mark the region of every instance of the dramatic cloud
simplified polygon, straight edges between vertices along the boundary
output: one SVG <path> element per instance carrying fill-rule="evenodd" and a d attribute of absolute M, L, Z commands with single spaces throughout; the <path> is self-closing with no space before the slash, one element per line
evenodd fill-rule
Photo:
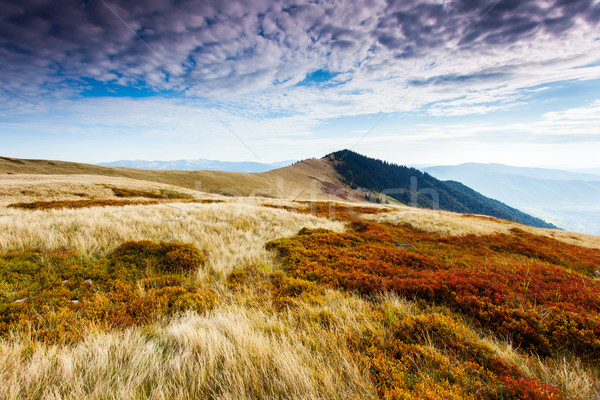
<path fill-rule="evenodd" d="M 0 116 L 7 130 L 24 124 L 46 126 L 60 114 L 63 122 L 54 126 L 56 131 L 77 120 L 69 129 L 87 126 L 89 131 L 107 131 L 98 104 L 111 111 L 116 121 L 112 128 L 127 126 L 148 133 L 166 125 L 158 107 L 183 117 L 169 120 L 173 129 L 160 129 L 161 133 L 209 135 L 223 120 L 252 139 L 262 130 L 266 139 L 276 132 L 282 135 L 307 135 L 326 119 L 363 115 L 414 112 L 432 116 L 484 114 L 517 106 L 556 82 L 600 79 L 600 0 L 370 0 L 276 1 L 86 0 L 22 0 L 0 2 Z M 197 129 L 199 114 L 211 122 Z M 120 110 L 136 110 L 129 120 Z"/>
<path fill-rule="evenodd" d="M 466 54 L 483 53 L 493 59 L 514 44 L 539 37 L 555 42 L 568 31 L 593 30 L 599 21 L 600 3 L 589 0 L 549 1 L 476 1 L 472 0 L 431 2 L 364 0 L 311 2 L 229 1 L 161 1 L 151 0 L 118 2 L 106 0 L 75 1 L 71 0 L 25 1 L 2 3 L 0 22 L 0 46 L 2 57 L 2 85 L 5 90 L 23 90 L 28 87 L 54 89 L 58 87 L 79 90 L 86 79 L 119 85 L 134 85 L 154 90 L 195 88 L 199 93 L 246 92 L 296 84 L 312 72 L 319 69 L 351 75 L 368 73 L 373 78 L 390 77 L 396 74 L 421 72 L 411 68 L 416 59 L 431 59 L 449 49 Z M 454 76 L 454 82 L 498 77 L 498 72 L 474 71 L 471 76 Z M 414 83 L 452 81 L 453 76 L 447 75 Z M 584 54 L 585 41 L 573 53 L 562 55 L 568 57 Z M 539 54 L 532 54 L 533 62 L 548 61 L 536 59 Z"/>

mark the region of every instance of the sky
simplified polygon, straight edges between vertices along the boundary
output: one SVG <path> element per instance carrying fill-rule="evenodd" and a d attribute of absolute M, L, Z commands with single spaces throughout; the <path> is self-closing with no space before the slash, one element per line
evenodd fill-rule
<path fill-rule="evenodd" d="M 53 159 L 93 163 L 127 159 L 163 160 L 192 159 L 269 162 L 317 157 L 345 148 L 400 164 L 442 165 L 469 162 L 496 162 L 514 165 L 568 168 L 600 168 L 600 0 L 326 0 L 322 1 L 50 0 L 0 1 L 0 156 Z"/>

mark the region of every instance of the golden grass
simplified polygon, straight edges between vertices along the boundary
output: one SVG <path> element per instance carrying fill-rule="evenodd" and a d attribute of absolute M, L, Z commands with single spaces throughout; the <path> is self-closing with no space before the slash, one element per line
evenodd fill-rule
<path fill-rule="evenodd" d="M 344 399 L 353 395 L 358 398 L 374 398 L 372 390 L 356 366 L 344 357 L 343 349 L 332 348 L 330 353 L 321 353 L 304 345 L 293 329 L 289 329 L 279 320 L 263 312 L 238 308 L 232 308 L 207 315 L 189 314 L 147 329 L 131 329 L 119 332 L 92 335 L 81 343 L 71 347 L 46 346 L 30 347 L 20 342 L 0 341 L 0 397 L 4 399 L 96 399 L 113 398 L 192 399 L 215 398 L 223 399 L 330 398 Z"/>
<path fill-rule="evenodd" d="M 322 189 L 328 187 L 340 188 L 348 194 L 354 193 L 349 189 L 344 189 L 335 170 L 326 160 L 306 160 L 291 166 L 263 173 L 242 173 L 219 171 L 166 171 L 111 167 L 69 162 L 44 160 L 25 160 L 0 157 L 0 183 L 23 176 L 55 176 L 72 177 L 76 180 L 83 176 L 87 179 L 103 179 L 114 182 L 118 179 L 125 179 L 143 181 L 169 185 L 211 193 L 219 193 L 238 196 L 263 196 L 267 197 L 310 200 L 327 200 L 334 197 Z"/>
<path fill-rule="evenodd" d="M 389 309 L 396 319 L 447 311 L 440 309 L 428 310 L 404 298 L 388 293 L 369 300 L 327 289 L 320 301 L 314 302 L 299 301 L 294 308 L 276 312 L 266 303 L 246 302 L 258 293 L 230 294 L 230 298 L 209 314 L 201 315 L 190 313 L 146 327 L 90 335 L 84 341 L 72 346 L 49 346 L 28 342 L 25 337 L 0 340 L 0 399 L 78 399 L 131 398 L 166 399 L 219 398 L 227 399 L 286 398 L 320 399 L 377 398 L 376 391 L 364 367 L 351 356 L 346 344 L 346 338 L 366 332 L 382 332 L 383 327 L 373 317 L 373 309 Z M 510 343 L 481 335 L 465 325 L 467 334 L 484 340 L 503 359 L 520 368 L 525 374 L 556 384 L 572 399 L 592 399 L 598 387 L 598 377 L 576 361 L 560 360 L 541 360 L 525 356 L 511 347 Z M 417 358 L 413 367 L 426 379 L 431 364 Z M 432 340 L 424 347 L 434 354 L 452 354 Z"/>
<path fill-rule="evenodd" d="M 580 360 L 564 357 L 543 360 L 538 357 L 526 357 L 521 354 L 511 345 L 510 341 L 502 341 L 495 338 L 483 337 L 482 339 L 493 348 L 497 355 L 506 362 L 516 365 L 526 377 L 535 377 L 558 387 L 570 398 L 596 399 L 600 398 L 600 389 L 598 376 L 598 372 L 590 368 L 583 365 Z"/>
<path fill-rule="evenodd" d="M 175 186 L 124 178 L 117 178 L 89 175 L 2 175 L 0 179 L 0 216 L 2 212 L 1 207 L 13 203 L 44 201 L 68 201 L 91 200 L 104 200 L 119 199 L 113 188 L 125 188 L 140 192 L 159 193 L 164 192 L 168 193 L 175 192 L 188 196 L 193 199 L 216 198 L 221 197 Z M 140 199 L 145 197 L 141 195 Z"/>
<path fill-rule="evenodd" d="M 340 232 L 344 227 L 342 223 L 312 216 L 258 206 L 254 200 L 241 198 L 237 201 L 213 204 L 176 203 L 156 205 L 95 208 L 70 210 L 30 211 L 12 209 L 0 218 L 0 251 L 21 251 L 30 250 L 49 251 L 61 249 L 71 249 L 88 254 L 106 254 L 125 241 L 150 240 L 158 242 L 170 241 L 189 242 L 209 252 L 208 271 L 222 276 L 234 269 L 255 264 L 274 265 L 273 255 L 263 247 L 268 240 L 295 234 L 303 227 L 332 229 Z"/>
<path fill-rule="evenodd" d="M 389 205 L 387 207 L 398 210 L 394 212 L 366 215 L 363 218 L 378 222 L 385 222 L 397 225 L 407 225 L 440 236 L 450 236 L 470 234 L 485 235 L 496 233 L 509 233 L 512 228 L 518 228 L 537 235 L 548 236 L 568 243 L 591 248 L 600 248 L 600 237 L 591 235 L 559 230 L 536 228 L 509 221 L 498 219 L 492 217 L 457 213 L 439 210 L 432 210 L 405 206 Z"/>
<path fill-rule="evenodd" d="M 390 293 L 368 298 L 328 289 L 313 298 L 296 298 L 286 307 L 276 304 L 260 284 L 235 289 L 227 286 L 227 278 L 234 271 L 253 266 L 266 274 L 280 268 L 276 256 L 265 248 L 265 242 L 295 234 L 303 227 L 344 231 L 344 223 L 293 211 L 295 207 L 306 210 L 307 205 L 278 199 L 260 198 L 223 198 L 167 185 L 128 179 L 96 176 L 7 176 L 0 178 L 0 251 L 9 251 L 73 249 L 86 254 L 107 254 L 124 242 L 131 240 L 176 241 L 192 243 L 207 253 L 207 263 L 194 274 L 197 281 L 207 282 L 220 297 L 215 309 L 205 314 L 190 313 L 159 321 L 150 326 L 94 333 L 75 345 L 49 345 L 31 342 L 28 337 L 17 336 L 0 339 L 0 399 L 102 399 L 111 398 L 174 399 L 216 398 L 224 399 L 289 398 L 322 399 L 377 398 L 377 391 L 364 365 L 351 355 L 347 341 L 366 332 L 382 332 L 383 326 L 373 315 L 390 308 L 399 319 L 433 312 L 452 313 L 439 308 L 427 309 L 411 301 Z M 500 220 L 399 206 L 384 206 L 397 211 L 360 217 L 398 224 L 406 224 L 443 236 L 470 233 L 506 232 L 514 227 L 591 247 L 600 247 L 600 238 L 564 232 L 530 228 Z M 524 354 L 506 341 L 487 335 L 460 320 L 471 335 L 487 342 L 497 355 L 530 376 L 555 385 L 572 398 L 594 398 L 599 384 L 598 372 L 574 359 L 562 358 L 542 360 Z M 29 211 L 5 208 L 10 202 L 44 200 L 78 200 L 83 192 L 91 199 L 116 199 L 110 186 L 144 190 L 174 190 L 193 195 L 195 199 L 226 199 L 224 203 L 209 204 L 177 203 L 112 208 L 105 207 L 71 210 Z M 431 353 L 444 354 L 448 351 L 430 341 L 426 346 Z M 416 365 L 420 375 L 426 377 L 431 365 Z M 262 206 L 266 204 L 289 207 L 284 209 Z"/>

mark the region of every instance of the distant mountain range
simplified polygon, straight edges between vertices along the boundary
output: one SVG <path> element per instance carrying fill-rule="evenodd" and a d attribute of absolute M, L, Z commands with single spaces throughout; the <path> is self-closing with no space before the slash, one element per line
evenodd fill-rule
<path fill-rule="evenodd" d="M 290 165 L 296 161 L 292 160 L 270 163 L 248 162 L 232 162 L 203 159 L 183 159 L 181 160 L 165 161 L 157 160 L 153 161 L 141 160 L 123 160 L 97 164 L 104 166 L 113 166 L 131 168 L 159 170 L 185 170 L 189 171 L 200 170 L 228 171 L 232 172 L 255 173 L 265 172 Z"/>
<path fill-rule="evenodd" d="M 452 166 L 423 167 L 422 170 L 440 179 L 450 179 L 459 181 L 485 195 L 499 200 L 511 206 L 548 221 L 564 229 L 593 234 L 600 235 L 600 171 L 592 170 L 577 172 L 552 169 L 515 167 L 499 164 L 485 164 L 469 163 Z"/>
<path fill-rule="evenodd" d="M 452 166 L 423 166 L 418 169 L 400 166 L 369 158 L 347 150 L 343 150 L 324 157 L 336 170 L 344 184 L 353 188 L 362 188 L 379 192 L 392 188 L 400 188 L 402 193 L 388 194 L 390 198 L 409 205 L 415 201 L 418 206 L 431 208 L 433 204 L 427 190 L 435 190 L 439 196 L 439 208 L 451 211 L 484 214 L 542 227 L 557 226 L 564 229 L 600 235 L 600 169 L 573 171 L 554 169 L 516 167 L 499 164 L 486 164 L 470 163 Z M 148 170 L 197 171 L 224 171 L 248 173 L 261 173 L 292 165 L 294 161 L 285 161 L 274 163 L 246 162 L 231 162 L 202 159 L 192 159 L 168 161 L 126 160 L 98 164 L 105 166 L 115 166 Z M 411 191 L 410 177 L 416 179 L 418 193 L 415 198 Z"/>
<path fill-rule="evenodd" d="M 555 226 L 540 219 L 481 194 L 459 182 L 449 180 L 442 181 L 428 174 L 413 168 L 394 164 L 364 156 L 348 150 L 342 150 L 325 156 L 341 176 L 341 181 L 353 189 L 365 189 L 386 195 L 402 203 L 427 208 L 438 208 L 443 210 L 464 213 L 481 214 L 509 220 L 533 226 L 545 228 L 556 228 Z"/>

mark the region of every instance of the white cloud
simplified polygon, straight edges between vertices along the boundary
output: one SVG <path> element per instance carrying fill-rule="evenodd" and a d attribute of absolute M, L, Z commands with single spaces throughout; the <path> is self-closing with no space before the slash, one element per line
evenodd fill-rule
<path fill-rule="evenodd" d="M 434 117 L 480 115 L 518 107 L 555 82 L 600 79 L 597 17 L 600 1 L 593 0 L 584 11 L 575 9 L 575 2 L 560 4 L 554 1 L 500 2 L 488 14 L 489 1 L 397 1 L 369 0 L 312 2 L 308 1 L 234 1 L 172 2 L 143 1 L 132 3 L 109 1 L 109 5 L 128 26 L 124 25 L 102 2 L 90 2 L 74 8 L 67 2 L 38 2 L 33 6 L 24 0 L 7 8 L 0 20 L 0 82 L 1 86 L 0 127 L 4 132 L 26 129 L 55 134 L 96 135 L 120 134 L 207 140 L 213 135 L 231 135 L 230 129 L 247 142 L 279 139 L 283 142 L 295 143 L 294 135 L 309 143 L 322 144 L 313 132 L 327 119 L 374 114 L 395 116 L 405 112 Z M 517 140 L 504 131 L 520 132 L 519 140 L 555 141 L 567 136 L 574 140 L 593 140 L 596 106 L 591 108 L 546 114 L 539 122 L 496 126 L 434 128 L 391 139 L 378 128 L 364 141 L 373 145 L 382 140 L 420 142 L 464 138 L 465 132 L 482 140 Z M 119 98 L 82 98 L 78 94 L 80 78 L 93 78 L 105 84 L 127 85 L 144 81 L 150 90 L 176 92 L 174 99 L 163 95 L 141 99 Z M 296 85 L 317 69 L 338 74 L 327 84 Z M 141 43 L 129 28 L 134 29 L 146 44 Z"/>

